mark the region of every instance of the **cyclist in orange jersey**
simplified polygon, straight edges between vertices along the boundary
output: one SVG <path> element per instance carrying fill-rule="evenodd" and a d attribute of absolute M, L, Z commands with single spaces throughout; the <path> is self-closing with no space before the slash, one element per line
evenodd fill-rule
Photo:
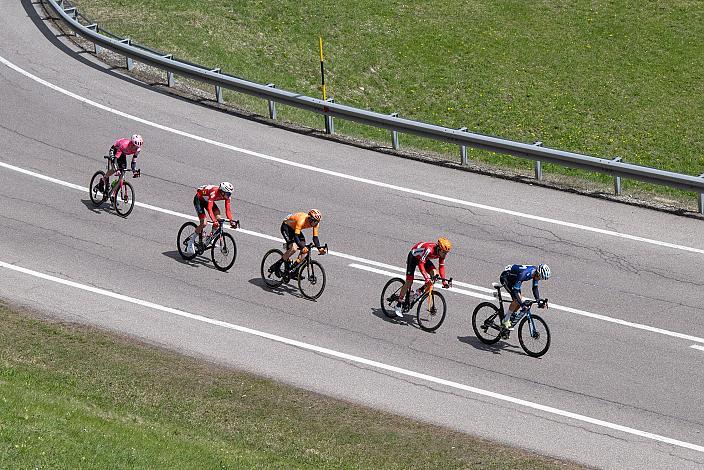
<path fill-rule="evenodd" d="M 289 258 L 299 249 L 300 251 L 299 256 L 296 262 L 300 262 L 302 256 L 308 251 L 302 230 L 312 228 L 313 242 L 321 255 L 327 253 L 327 248 L 321 247 L 318 237 L 319 224 L 323 215 L 316 209 L 311 209 L 308 213 L 302 212 L 290 213 L 283 221 L 280 229 L 285 241 L 286 246 L 286 250 L 281 259 L 274 263 L 269 269 L 270 272 L 281 275 L 280 268 L 282 263 L 286 263 L 286 270 L 289 270 Z"/>

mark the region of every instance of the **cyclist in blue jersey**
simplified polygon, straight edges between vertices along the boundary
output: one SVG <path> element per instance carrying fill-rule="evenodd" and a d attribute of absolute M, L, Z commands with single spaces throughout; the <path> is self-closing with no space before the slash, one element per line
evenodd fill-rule
<path fill-rule="evenodd" d="M 538 284 L 538 280 L 548 280 L 551 274 L 548 264 L 540 264 L 539 266 L 527 265 L 514 265 L 506 266 L 500 277 L 500 283 L 511 295 L 512 301 L 509 307 L 509 311 L 510 315 L 502 319 L 502 325 L 506 331 L 512 326 L 512 318 L 519 308 L 526 308 L 521 292 L 521 284 L 526 281 L 532 280 L 532 288 L 534 296 L 539 308 L 547 308 L 547 301 L 540 299 Z"/>

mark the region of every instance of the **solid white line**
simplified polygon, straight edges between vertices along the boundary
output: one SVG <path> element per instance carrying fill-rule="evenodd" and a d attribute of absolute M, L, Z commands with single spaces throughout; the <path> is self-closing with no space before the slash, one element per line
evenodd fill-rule
<path fill-rule="evenodd" d="M 60 93 L 100 109 L 143 124 L 168 132 L 247 155 L 311 171 L 341 178 L 375 186 L 466 206 L 567 227 L 621 238 L 700 254 L 704 254 L 704 249 L 695 248 L 598 228 L 515 211 L 440 195 L 372 180 L 283 159 L 241 148 L 179 130 L 144 119 L 118 110 L 96 102 L 71 92 L 44 80 L 24 70 L 0 56 L 0 61 L 8 67 L 29 78 Z"/>
<path fill-rule="evenodd" d="M 696 349 L 703 351 L 704 351 L 704 346 L 698 345 L 693 345 L 689 347 Z"/>
<path fill-rule="evenodd" d="M 64 285 L 182 317 L 260 337 L 299 348 L 319 353 L 425 381 L 437 384 L 537 410 L 637 436 L 704 453 L 704 446 L 682 441 L 575 413 L 509 396 L 421 373 L 303 342 L 195 314 L 91 286 L 86 285 L 0 261 L 0 267 Z"/>
<path fill-rule="evenodd" d="M 579 315 L 665 335 L 704 344 L 704 338 L 674 332 L 658 328 L 626 321 L 555 304 L 550 304 L 552 308 Z M 363 263 L 370 266 L 365 266 L 353 263 L 348 266 L 394 277 L 398 276 L 398 273 L 404 273 L 406 269 L 375 261 L 335 251 L 328 251 L 329 255 Z M 12 165 L 0 161 L 0 167 L 8 169 L 45 180 L 50 182 L 81 191 L 87 191 L 86 187 L 67 182 Z M 197 221 L 198 217 L 139 202 L 134 202 L 137 206 L 185 219 Z M 283 239 L 273 236 L 240 228 L 238 232 L 273 241 L 283 243 Z M 485 300 L 492 300 L 494 296 L 488 296 L 452 287 L 451 291 Z M 453 285 L 470 288 L 483 292 L 493 293 L 493 289 L 483 287 L 457 281 L 453 281 Z M 374 266 L 387 269 L 395 272 L 386 271 L 369 267 Z"/>
<path fill-rule="evenodd" d="M 704 344 L 704 338 L 683 334 L 646 325 L 631 322 L 585 311 L 550 303 L 550 308 L 578 315 L 609 322 L 638 329 Z M 347 266 L 392 277 L 397 277 L 400 275 L 396 272 L 392 272 L 379 269 L 354 263 L 352 263 Z M 485 300 L 494 300 L 493 296 L 486 295 L 452 287 L 449 291 Z M 460 284 L 453 281 L 453 284 Z"/>

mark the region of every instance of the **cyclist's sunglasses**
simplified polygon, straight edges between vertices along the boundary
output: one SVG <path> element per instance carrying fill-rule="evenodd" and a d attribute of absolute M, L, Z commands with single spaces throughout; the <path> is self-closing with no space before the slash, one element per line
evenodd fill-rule
<path fill-rule="evenodd" d="M 227 198 L 231 197 L 231 194 L 233 193 L 228 192 L 224 192 L 223 190 L 223 195 L 224 193 L 225 197 L 229 197 Z"/>

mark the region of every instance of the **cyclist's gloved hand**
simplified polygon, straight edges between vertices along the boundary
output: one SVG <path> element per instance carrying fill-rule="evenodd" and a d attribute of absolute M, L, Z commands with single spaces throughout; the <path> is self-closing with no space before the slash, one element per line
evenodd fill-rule
<path fill-rule="evenodd" d="M 443 280 L 442 283 L 442 287 L 446 289 L 450 288 L 450 282 L 446 280 Z"/>
<path fill-rule="evenodd" d="M 323 247 L 319 247 L 318 250 L 319 254 L 322 255 L 326 254 L 327 252 L 327 248 Z"/>
<path fill-rule="evenodd" d="M 539 299 L 538 302 L 538 308 L 548 308 L 548 303 L 547 299 Z"/>
<path fill-rule="evenodd" d="M 301 254 L 305 254 L 309 251 L 307 247 L 303 247 L 301 250 Z"/>
<path fill-rule="evenodd" d="M 219 222 L 215 221 L 213 223 L 213 231 L 217 230 L 219 226 Z"/>
<path fill-rule="evenodd" d="M 240 228 L 239 227 L 239 220 L 236 221 L 230 220 L 230 227 L 234 229 Z"/>
<path fill-rule="evenodd" d="M 137 178 L 140 177 L 141 171 L 138 169 L 133 171 L 133 178 Z"/>

